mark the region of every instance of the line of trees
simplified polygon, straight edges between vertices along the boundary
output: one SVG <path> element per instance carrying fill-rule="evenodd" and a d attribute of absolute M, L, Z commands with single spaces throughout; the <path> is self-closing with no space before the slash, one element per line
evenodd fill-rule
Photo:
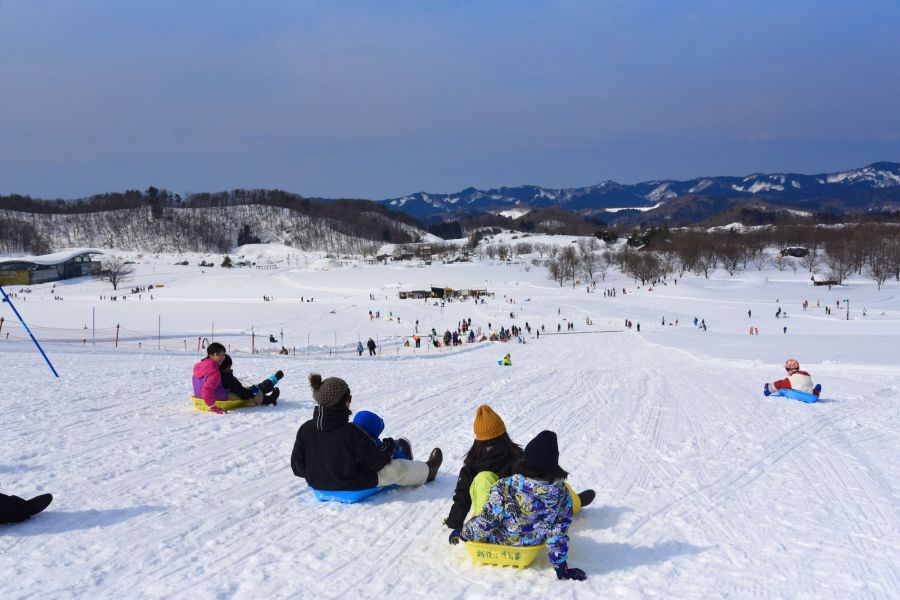
<path fill-rule="evenodd" d="M 594 281 L 593 267 L 604 277 L 610 265 L 644 285 L 673 275 L 681 278 L 688 272 L 708 279 L 719 267 L 732 276 L 749 268 L 760 270 L 772 264 L 780 270 L 807 271 L 811 278 L 838 285 L 852 274 L 866 276 L 875 281 L 879 289 L 890 277 L 900 282 L 900 225 L 892 223 L 863 223 L 854 225 L 826 226 L 798 226 L 758 229 L 753 231 L 685 229 L 649 236 L 632 236 L 632 239 L 653 240 L 643 246 L 624 244 L 614 250 L 599 252 L 596 247 L 580 244 L 549 253 L 546 262 L 548 278 L 563 284 L 567 281 L 575 282 L 578 277 Z"/>

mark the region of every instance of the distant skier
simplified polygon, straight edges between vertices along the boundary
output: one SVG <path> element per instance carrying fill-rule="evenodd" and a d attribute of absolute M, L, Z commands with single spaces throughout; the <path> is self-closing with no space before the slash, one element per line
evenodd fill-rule
<path fill-rule="evenodd" d="M 357 349 L 358 355 L 359 356 L 361 356 L 364 350 L 364 349 L 363 345 L 361 341 L 358 341 Z"/>
<path fill-rule="evenodd" d="M 766 383 L 764 387 L 764 394 L 767 396 L 781 389 L 791 389 L 818 396 L 821 389 L 821 385 L 814 385 L 809 373 L 800 369 L 799 362 L 795 359 L 788 359 L 785 364 L 785 369 L 788 375 L 787 378 L 775 381 L 771 383 Z"/>
<path fill-rule="evenodd" d="M 367 347 L 369 351 L 369 355 L 371 356 L 375 356 L 376 354 L 375 349 L 376 351 L 376 344 L 372 338 L 370 337 L 367 342 Z"/>

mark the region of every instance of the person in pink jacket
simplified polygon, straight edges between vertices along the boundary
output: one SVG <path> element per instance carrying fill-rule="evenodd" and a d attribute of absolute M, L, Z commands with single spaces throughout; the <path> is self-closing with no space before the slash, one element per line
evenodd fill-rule
<path fill-rule="evenodd" d="M 226 355 L 226 349 L 222 344 L 214 342 L 207 347 L 207 357 L 194 365 L 192 382 L 194 396 L 203 399 L 212 412 L 220 413 L 224 411 L 215 406 L 216 401 L 228 399 L 228 393 L 222 385 L 220 366 Z"/>
<path fill-rule="evenodd" d="M 767 395 L 781 389 L 791 389 L 818 396 L 822 386 L 814 386 L 813 382 L 809 373 L 800 369 L 799 362 L 795 359 L 788 359 L 785 364 L 788 377 L 765 385 L 764 393 Z"/>

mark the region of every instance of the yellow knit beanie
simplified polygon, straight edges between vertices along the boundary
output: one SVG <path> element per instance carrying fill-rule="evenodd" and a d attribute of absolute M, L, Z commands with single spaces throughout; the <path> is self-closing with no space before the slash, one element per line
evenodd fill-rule
<path fill-rule="evenodd" d="M 477 407 L 475 420 L 473 426 L 476 440 L 481 441 L 487 441 L 498 437 L 506 433 L 506 428 L 502 419 L 487 404 Z"/>

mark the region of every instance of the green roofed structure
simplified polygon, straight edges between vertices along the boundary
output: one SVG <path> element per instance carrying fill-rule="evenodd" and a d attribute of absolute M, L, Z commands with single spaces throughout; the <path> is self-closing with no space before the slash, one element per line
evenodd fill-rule
<path fill-rule="evenodd" d="M 101 269 L 101 262 L 93 260 L 94 256 L 104 254 L 102 250 L 91 248 L 66 249 L 49 255 L 0 259 L 0 285 L 29 285 L 49 282 L 83 276 L 92 276 L 98 274 Z"/>

